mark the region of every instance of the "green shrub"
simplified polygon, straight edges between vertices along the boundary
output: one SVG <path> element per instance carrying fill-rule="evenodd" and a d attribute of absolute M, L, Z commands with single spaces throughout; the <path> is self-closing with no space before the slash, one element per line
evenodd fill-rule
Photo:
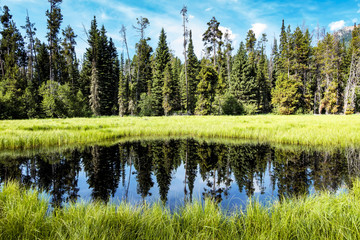
<path fill-rule="evenodd" d="M 238 102 L 234 96 L 230 94 L 226 94 L 224 98 L 224 101 L 222 106 L 222 110 L 223 114 L 228 115 L 240 115 L 244 114 L 244 108 L 242 104 Z"/>

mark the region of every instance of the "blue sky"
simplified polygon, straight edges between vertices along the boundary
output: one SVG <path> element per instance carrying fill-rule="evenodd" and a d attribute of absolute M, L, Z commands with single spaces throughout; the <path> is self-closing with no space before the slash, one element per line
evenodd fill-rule
<path fill-rule="evenodd" d="M 179 12 L 184 4 L 188 6 L 189 22 L 188 26 L 193 32 L 193 37 L 196 53 L 200 58 L 203 47 L 202 36 L 207 27 L 206 23 L 215 15 L 223 30 L 227 29 L 231 32 L 235 49 L 237 49 L 240 42 L 245 39 L 247 31 L 252 28 L 259 37 L 263 33 L 267 33 L 270 44 L 275 35 L 278 39 L 282 19 L 294 29 L 298 26 L 307 26 L 312 32 L 316 27 L 318 23 L 320 27 L 325 27 L 327 32 L 331 32 L 345 26 L 349 26 L 356 22 L 360 21 L 360 0 L 328 1 L 320 1 L 302 0 L 285 1 L 231 0 L 209 0 L 205 1 L 193 0 L 139 0 L 135 1 L 127 0 L 63 0 L 61 7 L 64 20 L 61 27 L 65 28 L 68 24 L 72 26 L 78 36 L 77 40 L 78 44 L 77 49 L 78 58 L 81 58 L 87 46 L 83 25 L 88 29 L 93 15 L 97 17 L 99 27 L 104 24 L 110 38 L 112 37 L 120 53 L 124 50 L 119 31 L 123 23 L 127 28 L 128 42 L 131 54 L 134 54 L 135 43 L 140 39 L 132 25 L 136 24 L 136 18 L 140 16 L 147 17 L 150 21 L 150 25 L 146 31 L 146 35 L 152 39 L 150 43 L 155 51 L 161 27 L 165 29 L 170 47 L 176 55 L 182 58 L 182 18 Z M 26 10 L 28 10 L 31 21 L 36 24 L 38 38 L 44 41 L 47 29 L 45 12 L 49 7 L 48 0 L 0 0 L 0 5 L 8 5 L 18 28 L 25 24 Z"/>

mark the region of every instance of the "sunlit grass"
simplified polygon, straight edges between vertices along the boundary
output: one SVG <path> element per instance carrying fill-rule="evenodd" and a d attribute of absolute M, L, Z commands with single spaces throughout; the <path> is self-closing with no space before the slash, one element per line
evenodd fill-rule
<path fill-rule="evenodd" d="M 250 201 L 244 211 L 225 212 L 214 203 L 208 200 L 203 204 L 198 202 L 186 204 L 171 212 L 160 203 L 151 205 L 144 204 L 135 206 L 124 203 L 118 205 L 96 202 L 71 204 L 61 209 L 48 210 L 49 202 L 45 199 L 35 190 L 24 190 L 18 184 L 11 182 L 4 185 L 0 192 L 0 239 L 7 239 L 360 239 L 360 233 L 359 225 L 360 219 L 360 183 L 357 179 L 349 192 L 337 194 L 325 192 L 303 197 L 284 200 L 268 206 L 262 206 L 256 201 Z"/>
<path fill-rule="evenodd" d="M 316 116 L 312 115 L 288 116 L 264 115 L 256 116 L 184 116 L 162 117 L 127 117 L 123 118 L 117 117 L 64 119 L 22 120 L 10 120 L 0 121 L 0 149 L 20 149 L 70 145 L 79 145 L 95 143 L 103 141 L 112 141 L 128 137 L 184 137 L 240 139 L 245 139 L 263 142 L 312 146 L 360 146 L 360 115 L 354 115 L 349 116 L 339 115 Z"/>

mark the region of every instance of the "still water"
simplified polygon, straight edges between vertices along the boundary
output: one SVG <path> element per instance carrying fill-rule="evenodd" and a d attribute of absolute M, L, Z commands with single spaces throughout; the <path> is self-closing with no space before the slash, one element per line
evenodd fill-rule
<path fill-rule="evenodd" d="M 79 149 L 64 150 L 60 152 L 40 153 L 23 156 L 0 155 L 0 182 L 10 179 L 17 179 L 25 186 L 34 186 L 46 191 L 53 206 L 62 205 L 69 201 L 98 200 L 115 202 L 126 201 L 136 204 L 144 202 L 152 202 L 163 201 L 171 208 L 181 205 L 185 201 L 202 200 L 206 197 L 210 197 L 220 202 L 223 207 L 230 209 L 244 207 L 250 196 L 254 197 L 264 204 L 290 196 L 308 194 L 321 190 L 328 190 L 334 192 L 344 191 L 351 187 L 351 178 L 360 175 L 360 150 L 351 148 L 327 151 L 323 150 L 314 150 L 249 143 L 243 144 L 231 144 L 196 141 L 192 139 L 176 140 L 134 141 L 107 146 L 96 145 Z"/>

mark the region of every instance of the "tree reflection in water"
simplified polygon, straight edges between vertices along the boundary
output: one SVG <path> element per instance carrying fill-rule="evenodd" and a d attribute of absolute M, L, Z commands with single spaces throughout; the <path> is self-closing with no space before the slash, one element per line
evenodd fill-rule
<path fill-rule="evenodd" d="M 82 188 L 87 188 L 91 190 L 91 198 L 95 200 L 108 201 L 113 198 L 125 200 L 138 199 L 143 202 L 149 199 L 158 200 L 164 202 L 175 201 L 180 202 L 193 201 L 194 196 L 210 197 L 216 201 L 220 202 L 246 194 L 246 198 L 258 194 L 262 195 L 273 191 L 280 200 L 284 197 L 307 194 L 311 191 L 324 190 L 336 191 L 343 186 L 351 186 L 351 178 L 360 174 L 360 150 L 355 148 L 337 149 L 330 151 L 312 151 L 307 149 L 276 147 L 266 144 L 226 144 L 203 141 L 196 141 L 192 139 L 175 140 L 137 141 L 122 143 L 107 147 L 97 145 L 80 149 L 70 150 L 54 153 L 41 153 L 30 156 L 14 157 L 0 153 L 0 181 L 15 179 L 27 187 L 34 185 L 48 192 L 53 206 L 60 206 L 64 202 L 75 201 L 82 197 L 79 193 Z M 80 175 L 85 177 L 86 186 L 78 186 Z"/>

